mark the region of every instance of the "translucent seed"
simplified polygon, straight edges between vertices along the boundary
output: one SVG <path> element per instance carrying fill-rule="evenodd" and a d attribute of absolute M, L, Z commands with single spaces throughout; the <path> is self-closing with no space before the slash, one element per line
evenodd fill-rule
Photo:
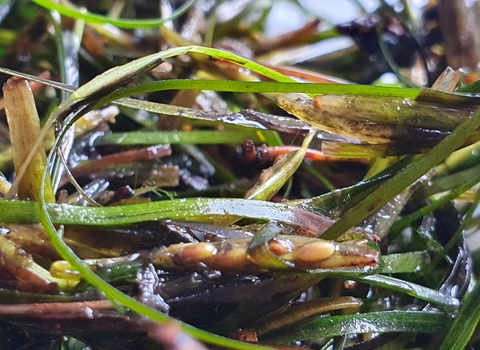
<path fill-rule="evenodd" d="M 299 248 L 294 252 L 294 259 L 299 260 L 305 262 L 311 262 L 320 261 L 331 257 L 335 252 L 335 244 L 330 241 L 316 241 L 311 243 L 306 244 Z"/>

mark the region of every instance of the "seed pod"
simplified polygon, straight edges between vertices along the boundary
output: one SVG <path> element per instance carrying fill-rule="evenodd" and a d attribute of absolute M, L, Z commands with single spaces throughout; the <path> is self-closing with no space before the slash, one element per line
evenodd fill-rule
<path fill-rule="evenodd" d="M 360 245 L 355 245 L 356 242 L 339 243 L 332 241 L 300 236 L 286 235 L 278 235 L 272 239 L 261 249 L 250 254 L 248 250 L 252 238 L 229 239 L 217 242 L 202 243 L 175 244 L 163 249 L 152 252 L 147 260 L 159 267 L 180 270 L 194 270 L 207 268 L 216 270 L 253 273 L 263 270 L 276 270 L 289 270 L 293 268 L 301 270 L 330 269 L 349 267 L 357 267 L 376 266 L 379 256 L 378 252 Z M 275 257 L 284 264 L 271 265 L 271 255 Z"/>

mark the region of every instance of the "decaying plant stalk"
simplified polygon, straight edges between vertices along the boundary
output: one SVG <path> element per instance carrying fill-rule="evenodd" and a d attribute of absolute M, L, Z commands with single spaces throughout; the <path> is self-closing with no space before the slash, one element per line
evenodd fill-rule
<path fill-rule="evenodd" d="M 14 78 L 10 78 L 3 88 L 5 103 L 5 108 L 8 121 L 13 152 L 13 159 L 16 172 L 20 171 L 20 169 L 27 160 L 29 154 L 40 135 L 40 122 L 32 92 L 27 81 L 22 79 Z M 35 151 L 26 173 L 19 186 L 18 195 L 20 199 L 29 199 L 34 200 L 39 198 L 42 178 L 46 165 L 46 157 L 44 147 L 39 146 Z M 49 178 L 48 177 L 45 186 L 45 198 L 47 202 L 55 202 L 55 197 L 51 187 Z"/>
<path fill-rule="evenodd" d="M 454 129 L 473 114 L 476 108 L 464 107 L 451 107 L 420 101 L 387 97 L 366 96 L 330 95 L 321 95 L 311 99 L 278 97 L 277 102 L 280 107 L 320 130 L 347 137 L 367 142 L 377 143 L 400 142 L 415 142 L 432 146 L 439 142 Z"/>

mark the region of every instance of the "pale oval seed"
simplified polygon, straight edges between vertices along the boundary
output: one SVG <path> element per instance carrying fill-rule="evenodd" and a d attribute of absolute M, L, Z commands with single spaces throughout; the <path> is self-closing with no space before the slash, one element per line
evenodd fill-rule
<path fill-rule="evenodd" d="M 335 252 L 335 243 L 331 241 L 318 241 L 306 244 L 299 248 L 294 252 L 293 259 L 307 262 L 311 262 L 323 260 L 331 257 Z"/>

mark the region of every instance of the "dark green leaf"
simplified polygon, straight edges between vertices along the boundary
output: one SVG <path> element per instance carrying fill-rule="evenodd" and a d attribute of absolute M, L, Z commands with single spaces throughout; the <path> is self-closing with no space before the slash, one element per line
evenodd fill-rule
<path fill-rule="evenodd" d="M 350 315 L 335 316 L 319 318 L 309 323 L 282 334 L 278 334 L 267 338 L 268 340 L 283 343 L 289 343 L 299 339 L 304 340 L 312 340 L 320 338 L 344 335 L 345 334 L 398 332 L 429 333 L 436 333 L 444 331 L 452 319 L 448 315 L 437 312 L 392 311 L 387 312 L 379 312 Z"/>

